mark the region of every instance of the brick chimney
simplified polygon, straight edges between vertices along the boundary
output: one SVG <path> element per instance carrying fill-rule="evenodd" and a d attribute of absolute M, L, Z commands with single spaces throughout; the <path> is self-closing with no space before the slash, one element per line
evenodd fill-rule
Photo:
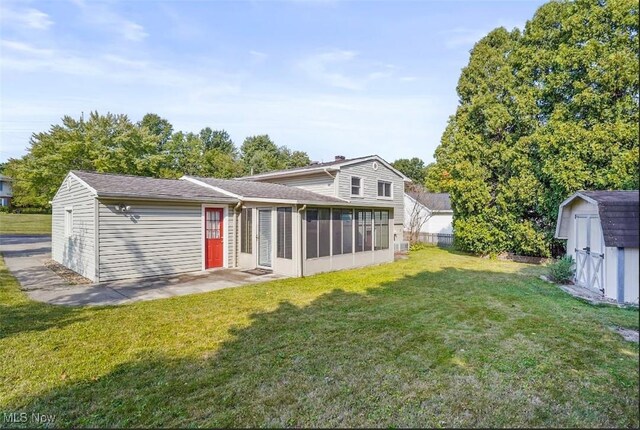
<path fill-rule="evenodd" d="M 335 161 L 343 161 L 347 158 L 345 156 L 341 155 L 336 155 L 335 157 Z"/>

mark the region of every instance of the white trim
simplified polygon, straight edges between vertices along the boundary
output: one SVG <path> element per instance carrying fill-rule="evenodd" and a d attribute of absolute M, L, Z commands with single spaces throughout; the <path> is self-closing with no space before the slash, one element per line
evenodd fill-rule
<path fill-rule="evenodd" d="M 557 239 L 568 239 L 568 235 L 561 237 L 560 234 L 560 227 L 563 220 L 563 216 L 564 208 L 574 200 L 578 197 L 583 199 L 588 203 L 596 205 L 597 208 L 599 203 L 595 200 L 585 195 L 578 191 L 566 199 L 559 205 L 558 214 L 555 232 L 554 237 Z"/>
<path fill-rule="evenodd" d="M 69 172 L 68 176 L 72 177 L 78 181 L 79 183 L 85 187 L 90 191 L 96 196 L 98 195 L 97 191 L 83 180 L 81 179 L 76 175 L 72 172 Z"/>
<path fill-rule="evenodd" d="M 205 227 L 205 209 L 210 208 L 223 209 L 223 254 L 224 252 L 223 261 L 223 268 L 229 268 L 228 255 L 229 251 L 228 247 L 229 231 L 228 224 L 229 226 L 228 205 L 202 204 L 201 207 L 201 216 L 200 220 L 201 226 L 201 238 L 200 242 L 201 250 L 201 268 L 203 271 L 208 270 L 215 270 L 220 268 L 214 268 L 206 269 Z"/>
<path fill-rule="evenodd" d="M 393 200 L 394 198 L 393 183 L 394 182 L 386 180 L 382 179 L 377 179 L 376 190 L 377 199 L 382 200 Z M 389 184 L 390 186 L 390 196 L 380 196 L 378 187 L 381 182 L 385 184 Z"/>
<path fill-rule="evenodd" d="M 73 206 L 65 206 L 64 211 L 64 225 L 63 234 L 66 239 L 73 237 L 73 226 L 74 222 L 73 217 L 74 219 L 73 213 L 74 211 Z"/>
<path fill-rule="evenodd" d="M 360 198 L 364 197 L 364 179 L 360 176 L 354 175 L 350 175 L 349 180 L 349 187 L 350 193 L 348 194 L 352 197 L 360 197 Z M 360 181 L 359 190 L 359 194 L 353 194 L 353 179 L 357 177 Z"/>
<path fill-rule="evenodd" d="M 193 183 L 200 186 L 211 189 L 225 195 L 239 199 L 243 200 L 242 196 L 235 194 L 218 187 L 216 187 L 199 180 L 185 175 L 180 178 L 180 180 L 185 180 Z"/>

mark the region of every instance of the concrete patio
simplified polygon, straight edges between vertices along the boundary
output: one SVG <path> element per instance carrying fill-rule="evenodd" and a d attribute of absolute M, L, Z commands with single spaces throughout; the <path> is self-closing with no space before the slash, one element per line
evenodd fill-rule
<path fill-rule="evenodd" d="M 33 300 L 59 305 L 76 306 L 93 306 L 116 305 L 212 291 L 279 279 L 284 276 L 272 274 L 257 275 L 231 269 L 222 269 L 169 276 L 82 285 L 71 285 L 44 265 L 45 261 L 51 258 L 51 236 L 0 236 L 0 250 L 10 271 L 19 281 L 23 290 Z"/>

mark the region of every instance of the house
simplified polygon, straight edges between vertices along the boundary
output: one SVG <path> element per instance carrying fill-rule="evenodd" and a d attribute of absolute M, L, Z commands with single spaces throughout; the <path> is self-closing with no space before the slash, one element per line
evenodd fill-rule
<path fill-rule="evenodd" d="M 297 179 L 306 178 L 301 185 L 277 183 L 275 174 L 270 181 L 248 178 L 227 180 L 186 176 L 175 180 L 75 171 L 68 174 L 52 201 L 52 256 L 54 260 L 96 282 L 191 272 L 224 267 L 242 269 L 260 268 L 288 276 L 304 276 L 322 272 L 393 261 L 393 241 L 397 215 L 403 215 L 401 192 L 406 178 L 376 155 L 348 165 L 310 166 Z M 292 172 L 288 171 L 281 172 L 283 183 Z M 317 192 L 321 185 L 333 189 Z M 313 184 L 316 178 L 321 180 L 321 184 Z"/>
<path fill-rule="evenodd" d="M 10 177 L 0 174 L 0 207 L 11 207 L 11 200 L 13 195 L 12 191 L 12 180 Z"/>
<path fill-rule="evenodd" d="M 451 205 L 450 197 L 448 193 L 430 193 L 413 185 L 412 189 L 407 190 L 404 194 L 404 206 L 405 210 L 404 223 L 404 231 L 409 232 L 432 234 L 453 234 L 453 212 Z"/>
<path fill-rule="evenodd" d="M 639 227 L 639 191 L 579 191 L 560 204 L 555 238 L 567 240 L 567 254 L 574 258 L 576 266 L 575 283 L 580 286 L 601 291 L 603 295 L 619 302 L 638 303 L 639 289 L 639 244 L 640 240 Z"/>

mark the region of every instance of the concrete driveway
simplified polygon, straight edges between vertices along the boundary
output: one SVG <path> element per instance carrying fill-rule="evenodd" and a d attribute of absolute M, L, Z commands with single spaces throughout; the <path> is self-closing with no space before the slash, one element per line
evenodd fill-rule
<path fill-rule="evenodd" d="M 51 258 L 51 236 L 0 236 L 0 251 L 8 268 L 20 283 L 22 288 L 31 299 L 52 304 L 74 306 L 89 305 L 93 306 L 114 305 L 199 293 L 263 282 L 283 278 L 283 276 L 271 274 L 259 275 L 250 274 L 239 270 L 223 269 L 191 273 L 173 276 L 149 278 L 83 285 L 72 285 L 44 266 L 44 262 Z"/>

